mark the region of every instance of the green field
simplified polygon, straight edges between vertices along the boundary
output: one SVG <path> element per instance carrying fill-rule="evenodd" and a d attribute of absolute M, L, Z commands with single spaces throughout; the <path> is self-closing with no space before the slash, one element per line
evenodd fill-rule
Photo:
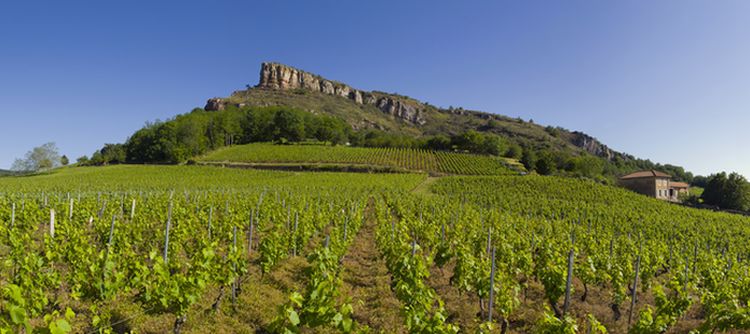
<path fill-rule="evenodd" d="M 373 178 L 367 174 L 349 173 L 299 173 L 238 169 L 229 169 L 206 166 L 163 166 L 141 165 L 117 165 L 105 167 L 87 167 L 65 168 L 50 173 L 34 176 L 4 178 L 0 180 L 0 186 L 3 193 L 24 192 L 96 192 L 165 191 L 169 190 L 184 191 L 246 191 L 274 187 L 285 187 L 304 188 L 310 186 L 325 187 L 368 188 L 366 187 L 383 188 L 395 187 L 409 189 L 419 184 L 426 176 L 419 174 L 386 174 Z"/>
<path fill-rule="evenodd" d="M 0 328 L 10 333 L 69 325 L 74 333 L 104 332 L 167 333 L 178 327 L 182 333 L 351 333 L 415 333 L 498 332 L 505 325 L 510 333 L 599 333 L 600 325 L 615 333 L 684 333 L 690 330 L 743 332 L 750 328 L 749 292 L 750 218 L 681 207 L 589 181 L 543 176 L 460 176 L 428 177 L 420 173 L 378 174 L 263 171 L 202 166 L 116 166 L 62 169 L 43 175 L 0 179 L 0 280 L 3 284 Z M 569 257 L 573 268 L 569 307 L 563 316 Z M 487 322 L 490 292 L 494 301 L 492 322 Z M 637 300 L 628 324 L 634 292 Z M 492 278 L 492 253 L 496 259 Z"/>
<path fill-rule="evenodd" d="M 400 170 L 417 171 L 446 174 L 481 175 L 501 175 L 514 173 L 504 165 L 504 159 L 495 157 L 466 154 L 430 151 L 418 149 L 390 148 L 370 148 L 335 146 L 311 145 L 283 145 L 263 144 L 259 143 L 223 148 L 203 156 L 199 160 L 205 162 L 221 162 L 275 164 L 333 164 L 378 167 L 391 167 L 396 171 Z"/>

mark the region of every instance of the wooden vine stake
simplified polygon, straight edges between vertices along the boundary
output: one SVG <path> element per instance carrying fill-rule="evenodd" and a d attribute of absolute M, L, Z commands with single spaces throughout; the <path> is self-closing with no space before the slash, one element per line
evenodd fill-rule
<path fill-rule="evenodd" d="M 168 209 L 168 218 L 166 226 L 165 241 L 164 247 L 163 258 L 165 264 L 168 263 L 168 254 L 169 238 L 169 234 L 171 225 L 172 213 L 172 205 L 173 207 L 172 201 L 170 201 Z"/>
<path fill-rule="evenodd" d="M 685 258 L 685 269 L 684 276 L 685 274 L 684 292 L 687 293 L 689 278 L 690 278 L 690 274 L 689 269 L 690 269 L 689 262 L 689 258 L 687 255 Z"/>
<path fill-rule="evenodd" d="M 491 255 L 491 262 L 490 285 L 489 297 L 488 316 L 488 322 L 492 322 L 492 315 L 494 303 L 494 287 L 496 268 L 495 260 L 495 256 L 496 248 L 492 246 Z"/>
<path fill-rule="evenodd" d="M 113 215 L 112 218 L 111 227 L 104 258 L 103 269 L 106 269 L 106 264 L 108 260 L 109 253 L 110 253 L 113 241 L 114 230 L 116 218 L 116 215 Z M 102 283 L 100 287 L 100 293 L 103 297 L 104 294 L 106 274 L 106 270 L 102 270 Z"/>
<path fill-rule="evenodd" d="M 107 202 L 105 199 L 102 204 L 102 206 L 99 212 L 98 213 L 98 217 L 100 220 L 103 216 L 105 209 L 106 211 Z"/>
<path fill-rule="evenodd" d="M 570 249 L 568 256 L 567 277 L 566 283 L 565 296 L 563 308 L 563 314 L 562 312 L 563 317 L 566 315 L 569 308 L 570 302 L 570 295 L 573 276 L 574 253 L 574 249 Z"/>
<path fill-rule="evenodd" d="M 345 216 L 344 226 L 343 237 L 344 242 L 346 242 L 347 238 L 347 228 L 349 216 Z"/>
<path fill-rule="evenodd" d="M 212 221 L 213 209 L 212 205 L 209 209 L 208 226 L 208 238 L 210 241 L 212 234 Z"/>
<path fill-rule="evenodd" d="M 488 227 L 487 242 L 487 250 L 486 248 L 487 254 L 490 254 L 491 250 L 491 240 L 492 230 L 491 226 Z"/>
<path fill-rule="evenodd" d="M 69 221 L 72 221 L 74 205 L 74 200 L 72 197 L 71 199 L 68 193 L 69 199 L 69 217 L 68 215 Z"/>
<path fill-rule="evenodd" d="M 295 212 L 295 218 L 292 235 L 293 237 L 293 241 L 292 239 L 293 245 L 293 256 L 296 257 L 297 255 L 297 246 L 296 237 L 298 226 L 298 212 Z"/>
<path fill-rule="evenodd" d="M 632 292 L 631 299 L 631 306 L 629 311 L 628 322 L 628 331 L 629 331 L 633 313 L 636 304 L 637 292 L 637 287 L 639 276 L 639 269 L 641 257 L 640 251 L 639 250 L 639 254 L 637 257 L 635 267 L 635 275 Z"/>
<path fill-rule="evenodd" d="M 251 209 L 250 217 L 250 221 L 248 235 L 248 255 L 250 255 L 252 251 L 253 241 L 254 218 L 254 209 Z"/>
<path fill-rule="evenodd" d="M 54 209 L 50 209 L 50 225 L 49 229 L 50 237 L 53 238 L 54 238 L 55 234 L 55 213 Z"/>
<path fill-rule="evenodd" d="M 231 296 L 232 298 L 232 304 L 234 305 L 236 301 L 237 294 L 238 282 L 239 278 L 237 278 L 233 281 L 232 286 Z M 236 252 L 238 251 L 237 246 L 237 227 L 235 224 L 233 227 L 233 247 L 232 251 Z M 232 269 L 235 273 L 237 269 L 235 263 L 233 263 L 232 265 Z"/>
<path fill-rule="evenodd" d="M 11 221 L 11 228 L 13 227 L 15 222 L 16 208 L 16 204 L 14 203 L 12 204 Z"/>
<path fill-rule="evenodd" d="M 131 223 L 134 219 L 136 207 L 136 200 L 135 197 L 132 201 L 131 205 L 130 218 Z"/>

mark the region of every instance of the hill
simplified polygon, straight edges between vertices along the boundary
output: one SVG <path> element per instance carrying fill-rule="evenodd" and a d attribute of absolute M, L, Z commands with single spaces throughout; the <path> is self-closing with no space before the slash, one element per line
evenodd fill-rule
<path fill-rule="evenodd" d="M 12 175 L 14 174 L 14 172 L 9 170 L 4 170 L 0 169 L 0 177 Z"/>
<path fill-rule="evenodd" d="M 124 144 L 108 144 L 93 155 L 89 164 L 132 163 L 181 163 L 225 146 L 269 141 L 288 142 L 318 141 L 364 147 L 412 148 L 502 156 L 522 161 L 526 168 L 540 173 L 589 178 L 613 184 L 617 176 L 637 170 L 654 169 L 670 174 L 677 180 L 691 182 L 692 175 L 679 166 L 663 165 L 614 151 L 587 134 L 550 126 L 544 126 L 496 114 L 453 108 L 440 108 L 402 95 L 362 90 L 281 64 L 264 62 L 261 67 L 258 86 L 236 91 L 226 98 L 210 98 L 204 109 L 198 108 L 164 122 L 151 123 L 133 134 Z"/>
<path fill-rule="evenodd" d="M 405 171 L 428 172 L 435 174 L 492 175 L 504 175 L 514 173 L 505 166 L 505 161 L 497 157 L 402 148 L 371 148 L 313 145 L 275 145 L 263 143 L 250 144 L 228 147 L 216 150 L 198 159 L 203 162 L 216 164 L 241 163 L 258 168 L 306 167 L 316 169 L 378 171 Z"/>
<path fill-rule="evenodd" d="M 545 126 L 499 114 L 456 108 L 441 108 L 403 95 L 386 93 L 379 91 L 363 91 L 340 82 L 326 79 L 321 76 L 282 64 L 269 62 L 261 65 L 259 83 L 254 87 L 236 91 L 226 98 L 217 97 L 209 99 L 204 109 L 208 111 L 218 111 L 234 108 L 280 106 L 294 107 L 318 115 L 326 115 L 345 120 L 355 131 L 372 129 L 398 135 L 422 137 L 426 136 L 457 135 L 470 131 L 499 135 L 513 145 L 518 145 L 524 149 L 550 156 L 559 170 L 569 174 L 582 176 L 571 168 L 576 162 L 569 159 L 590 155 L 597 157 L 605 162 L 604 169 L 593 174 L 604 174 L 612 180 L 614 176 L 641 169 L 656 169 L 670 174 L 678 180 L 690 182 L 693 176 L 679 166 L 655 163 L 613 150 L 590 135 L 553 126 Z"/>
<path fill-rule="evenodd" d="M 549 148 L 577 153 L 585 152 L 611 160 L 618 158 L 632 159 L 632 157 L 612 150 L 594 138 L 583 133 L 559 128 L 546 127 L 517 118 L 512 118 L 498 114 L 454 108 L 440 108 L 402 95 L 392 94 L 376 91 L 361 91 L 343 83 L 326 79 L 320 76 L 278 63 L 262 63 L 258 86 L 244 90 L 236 91 L 226 98 L 210 98 L 205 106 L 205 110 L 222 110 L 229 106 L 270 106 L 281 105 L 293 107 L 319 114 L 331 115 L 344 119 L 355 129 L 364 129 L 371 128 L 405 135 L 454 135 L 469 130 L 475 130 L 499 134 L 525 146 L 532 146 L 536 148 Z"/>

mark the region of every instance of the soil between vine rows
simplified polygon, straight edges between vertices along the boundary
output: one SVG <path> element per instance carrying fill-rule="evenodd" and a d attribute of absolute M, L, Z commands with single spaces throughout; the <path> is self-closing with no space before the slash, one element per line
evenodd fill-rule
<path fill-rule="evenodd" d="M 341 290 L 343 298 L 349 298 L 354 310 L 353 319 L 361 325 L 367 325 L 376 333 L 405 333 L 403 326 L 403 319 L 400 314 L 402 305 L 391 290 L 391 277 L 384 260 L 380 255 L 376 243 L 374 209 L 372 199 L 365 210 L 366 220 L 353 241 L 342 261 L 343 267 L 342 275 L 344 283 Z"/>

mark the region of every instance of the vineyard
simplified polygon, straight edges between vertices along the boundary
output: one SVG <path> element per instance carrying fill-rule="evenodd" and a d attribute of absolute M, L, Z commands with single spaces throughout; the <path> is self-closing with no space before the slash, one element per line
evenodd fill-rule
<path fill-rule="evenodd" d="M 229 147 L 212 152 L 199 160 L 207 162 L 269 163 L 294 163 L 317 164 L 323 163 L 352 165 L 357 166 L 371 166 L 388 167 L 410 171 L 419 171 L 446 174 L 471 175 L 504 175 L 513 173 L 505 165 L 503 160 L 497 157 L 403 148 L 371 148 L 313 145 L 277 145 L 258 143 Z"/>
<path fill-rule="evenodd" d="M 411 192 L 427 179 L 421 174 L 291 173 L 194 166 L 117 166 L 97 168 L 72 168 L 41 176 L 0 179 L 0 281 L 2 285 L 0 332 L 99 333 L 267 333 L 501 333 L 671 333 L 731 331 L 738 333 L 750 330 L 749 218 L 679 207 L 617 189 L 580 180 L 532 176 L 459 176 L 438 178 L 431 186 L 431 197 Z"/>

